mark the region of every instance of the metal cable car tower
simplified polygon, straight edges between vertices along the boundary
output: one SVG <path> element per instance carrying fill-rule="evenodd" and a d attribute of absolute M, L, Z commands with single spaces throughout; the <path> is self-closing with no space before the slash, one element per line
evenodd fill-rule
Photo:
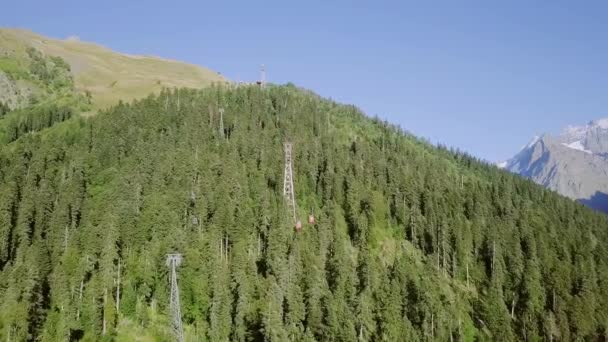
<path fill-rule="evenodd" d="M 223 120 L 224 108 L 222 107 L 219 108 L 220 119 L 219 132 L 221 137 L 223 138 L 224 136 L 224 122 Z"/>
<path fill-rule="evenodd" d="M 182 325 L 180 305 L 179 290 L 177 282 L 176 267 L 180 265 L 182 260 L 182 254 L 167 254 L 166 265 L 171 268 L 171 285 L 170 304 L 170 308 L 172 319 L 172 328 L 177 342 L 183 342 L 184 338 Z"/>
<path fill-rule="evenodd" d="M 295 197 L 295 193 L 293 183 L 293 178 L 292 155 L 292 142 L 285 142 L 284 145 L 285 162 L 284 175 L 284 185 L 283 194 L 287 202 L 288 208 L 293 216 L 294 224 L 297 221 L 296 216 Z"/>

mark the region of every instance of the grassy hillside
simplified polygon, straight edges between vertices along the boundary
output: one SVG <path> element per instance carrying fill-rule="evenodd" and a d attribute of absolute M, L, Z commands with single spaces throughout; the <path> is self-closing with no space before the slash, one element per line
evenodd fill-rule
<path fill-rule="evenodd" d="M 73 340 L 94 341 L 171 340 L 166 253 L 182 252 L 184 260 L 178 271 L 186 341 L 481 341 L 600 340 L 608 335 L 608 219 L 566 198 L 466 155 L 431 146 L 383 122 L 365 117 L 355 107 L 340 105 L 290 86 L 261 88 L 250 86 L 231 89 L 213 87 L 200 90 L 165 91 L 128 105 L 121 104 L 90 118 L 73 117 L 36 133 L 22 135 L 0 148 L 0 339 L 54 341 Z M 282 195 L 283 141 L 293 141 L 297 216 L 305 222 L 302 232 L 296 232 Z M 219 107 L 224 107 L 224 131 L 220 131 Z M 316 224 L 306 224 L 309 213 L 316 215 Z"/>
<path fill-rule="evenodd" d="M 215 72 L 204 68 L 189 64 L 150 56 L 135 56 L 118 53 L 98 45 L 79 41 L 74 39 L 62 40 L 44 37 L 26 30 L 0 28 L 0 70 L 17 68 L 23 59 L 27 58 L 27 48 L 32 47 L 40 51 L 46 56 L 59 56 L 69 64 L 74 81 L 76 91 L 80 93 L 90 92 L 93 99 L 93 108 L 104 108 L 121 100 L 129 101 L 133 99 L 144 97 L 153 92 L 158 92 L 164 87 L 184 87 L 197 88 L 208 86 L 213 82 L 225 82 L 224 78 Z"/>

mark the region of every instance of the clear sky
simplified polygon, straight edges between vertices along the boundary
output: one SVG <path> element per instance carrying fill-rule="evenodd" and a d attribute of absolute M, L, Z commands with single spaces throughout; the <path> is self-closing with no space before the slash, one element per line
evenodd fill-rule
<path fill-rule="evenodd" d="M 0 7 L 0 26 L 27 28 L 58 39 L 75 35 L 125 53 L 157 55 L 203 65 L 220 72 L 233 80 L 252 80 L 258 77 L 259 64 L 266 64 L 268 81 L 279 83 L 292 82 L 338 101 L 357 105 L 370 115 L 377 115 L 431 141 L 457 147 L 490 161 L 500 161 L 511 156 L 534 135 L 547 131 L 556 131 L 568 124 L 582 124 L 592 119 L 608 116 L 608 1 L 419 1 L 411 2 L 349 1 L 178 1 L 56 1 L 6 0 Z"/>

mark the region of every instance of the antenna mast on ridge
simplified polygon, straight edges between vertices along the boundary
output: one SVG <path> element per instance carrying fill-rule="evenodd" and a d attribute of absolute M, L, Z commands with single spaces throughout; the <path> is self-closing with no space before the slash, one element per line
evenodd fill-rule
<path fill-rule="evenodd" d="M 266 81 L 266 74 L 265 65 L 263 64 L 261 65 L 260 76 L 260 87 L 263 88 L 265 87 Z"/>
<path fill-rule="evenodd" d="M 181 314 L 179 294 L 179 290 L 177 282 L 176 267 L 180 265 L 182 260 L 182 254 L 168 254 L 166 261 L 166 266 L 171 268 L 171 284 L 170 305 L 170 309 L 172 317 L 172 328 L 177 342 L 184 342 L 184 338 L 181 318 Z"/>

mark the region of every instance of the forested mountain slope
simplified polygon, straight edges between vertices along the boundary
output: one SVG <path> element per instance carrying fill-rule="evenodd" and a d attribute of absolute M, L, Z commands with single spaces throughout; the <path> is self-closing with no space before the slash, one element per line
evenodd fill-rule
<path fill-rule="evenodd" d="M 337 104 L 291 86 L 260 88 L 249 86 L 230 89 L 215 87 L 199 90 L 166 91 L 131 104 L 121 104 L 90 118 L 74 117 L 37 132 L 24 134 L 0 148 L 0 337 L 4 340 L 136 340 L 171 340 L 169 313 L 169 276 L 165 261 L 167 253 L 183 253 L 183 263 L 178 269 L 185 336 L 188 341 L 292 341 L 539 340 L 580 340 L 606 337 L 608 325 L 608 218 L 528 181 L 459 153 L 433 147 L 385 123 L 367 118 L 354 107 Z M 294 173 L 298 217 L 305 221 L 311 211 L 317 222 L 296 233 L 283 198 L 283 141 L 294 143 Z M 219 132 L 219 107 L 224 108 L 224 130 Z"/>

